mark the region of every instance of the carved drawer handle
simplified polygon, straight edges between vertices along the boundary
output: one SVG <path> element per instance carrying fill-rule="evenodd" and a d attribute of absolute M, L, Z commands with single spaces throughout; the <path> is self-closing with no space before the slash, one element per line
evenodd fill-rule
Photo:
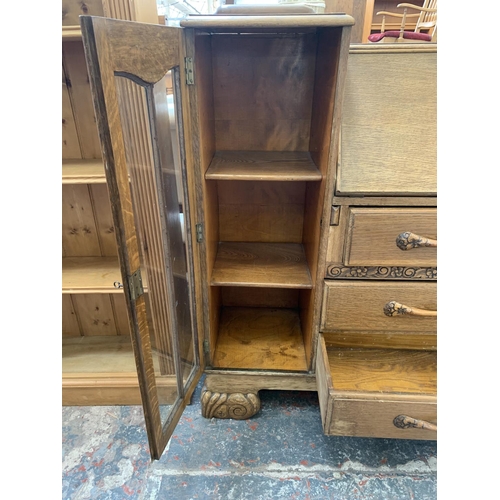
<path fill-rule="evenodd" d="M 402 304 L 395 301 L 391 301 L 384 305 L 384 314 L 387 316 L 407 315 L 427 317 L 437 317 L 437 311 L 427 310 L 416 308 L 412 308 Z"/>
<path fill-rule="evenodd" d="M 437 432 L 437 425 L 431 423 L 426 421 L 417 419 L 404 415 L 399 415 L 393 419 L 393 423 L 395 427 L 402 429 L 415 428 L 429 430 Z"/>
<path fill-rule="evenodd" d="M 420 236 L 408 231 L 406 231 L 398 235 L 396 239 L 396 244 L 400 249 L 405 251 L 413 248 L 428 247 L 437 247 L 437 240 L 427 238 Z"/>

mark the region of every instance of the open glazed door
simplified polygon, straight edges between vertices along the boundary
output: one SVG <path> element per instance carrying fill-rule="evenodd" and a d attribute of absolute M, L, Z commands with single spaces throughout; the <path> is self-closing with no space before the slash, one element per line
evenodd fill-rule
<path fill-rule="evenodd" d="M 81 18 L 82 32 L 101 143 L 118 247 L 122 281 L 114 286 L 123 286 L 127 305 L 132 340 L 152 459 L 159 459 L 194 389 L 202 371 L 194 310 L 195 306 L 191 230 L 187 189 L 180 89 L 182 30 L 178 28 L 87 16 Z"/>

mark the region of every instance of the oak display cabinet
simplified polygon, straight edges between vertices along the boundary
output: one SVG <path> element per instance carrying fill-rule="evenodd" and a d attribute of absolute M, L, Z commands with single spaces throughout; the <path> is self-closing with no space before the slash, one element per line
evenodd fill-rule
<path fill-rule="evenodd" d="M 330 322 L 324 311 L 335 308 L 336 281 L 327 276 L 334 257 L 330 243 L 341 134 L 342 109 L 348 71 L 350 30 L 355 20 L 346 14 L 286 16 L 246 15 L 189 16 L 176 28 L 87 16 L 80 18 L 112 210 L 124 296 L 152 456 L 159 458 L 203 371 L 207 375 L 201 398 L 201 411 L 206 418 L 250 418 L 261 408 L 258 393 L 261 389 L 311 390 L 319 392 L 325 432 L 330 432 L 337 405 L 327 383 L 350 378 L 356 364 L 347 357 L 338 362 L 335 351 L 326 349 L 323 335 L 330 327 L 335 333 L 337 318 Z M 364 425 L 362 433 L 345 428 L 345 435 L 377 435 L 376 427 Z M 403 349 L 393 349 L 393 357 L 382 363 L 408 363 L 397 358 Z M 377 365 L 379 350 L 373 350 L 365 366 Z M 420 377 L 423 381 L 433 368 L 429 362 Z M 405 392 L 401 397 L 407 403 L 413 397 Z M 171 81 L 172 95 L 165 92 Z M 415 418 L 432 418 L 426 413 Z"/>

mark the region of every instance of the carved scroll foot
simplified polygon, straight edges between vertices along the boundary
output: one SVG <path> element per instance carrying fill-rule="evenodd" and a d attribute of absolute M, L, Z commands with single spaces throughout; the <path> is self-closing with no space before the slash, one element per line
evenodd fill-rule
<path fill-rule="evenodd" d="M 206 418 L 235 419 L 242 420 L 247 419 L 255 415 L 260 409 L 260 399 L 257 394 L 251 393 L 246 394 L 240 393 L 224 393 L 212 392 L 204 388 L 202 392 L 201 399 L 202 416 Z"/>

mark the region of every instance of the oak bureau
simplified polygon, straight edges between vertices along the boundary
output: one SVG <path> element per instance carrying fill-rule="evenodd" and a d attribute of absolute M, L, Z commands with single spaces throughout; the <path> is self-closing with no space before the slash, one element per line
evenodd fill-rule
<path fill-rule="evenodd" d="M 206 374 L 201 411 L 206 418 L 250 418 L 260 410 L 259 389 L 318 391 L 324 432 L 335 435 L 423 439 L 436 439 L 436 44 L 350 45 L 350 32 L 355 19 L 345 14 L 292 14 L 278 15 L 240 15 L 188 16 L 178 28 L 89 16 L 80 19 L 117 243 L 121 278 L 114 284 L 124 295 L 152 457 L 159 458 L 202 372 Z"/>

